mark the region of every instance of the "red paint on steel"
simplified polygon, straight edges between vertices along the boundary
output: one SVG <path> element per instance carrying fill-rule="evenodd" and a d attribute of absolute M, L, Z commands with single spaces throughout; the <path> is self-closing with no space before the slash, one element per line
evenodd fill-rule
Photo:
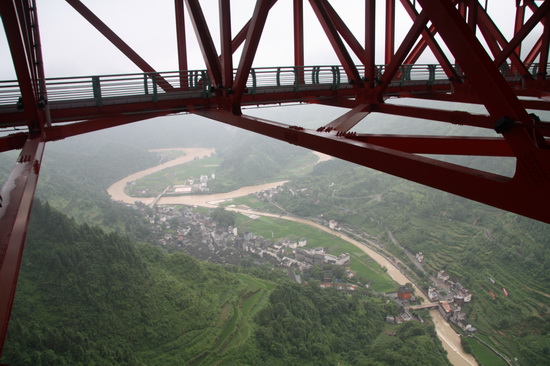
<path fill-rule="evenodd" d="M 350 48 L 354 53 L 359 60 L 364 64 L 365 51 L 357 39 L 346 25 L 342 19 L 330 4 L 327 0 L 324 3 L 324 7 L 327 13 L 331 19 L 337 31 Z"/>
<path fill-rule="evenodd" d="M 219 0 L 220 12 L 221 48 L 221 57 L 222 79 L 221 81 L 224 88 L 231 89 L 233 82 L 233 66 L 232 59 L 233 53 L 231 35 L 231 17 L 230 4 L 229 0 Z"/>
<path fill-rule="evenodd" d="M 294 66 L 298 68 L 298 83 L 304 83 L 304 78 L 303 67 L 305 66 L 304 45 L 304 17 L 303 0 L 293 0 L 293 27 L 294 31 L 293 35 L 294 43 Z"/>
<path fill-rule="evenodd" d="M 377 76 L 375 58 L 376 32 L 376 4 L 375 0 L 365 0 L 365 56 L 364 60 L 365 72 L 365 76 L 367 80 L 367 86 L 372 89 L 375 85 L 375 79 Z"/>
<path fill-rule="evenodd" d="M 221 66 L 213 40 L 209 28 L 198 0 L 185 0 L 198 41 L 206 66 L 211 85 L 217 85 L 222 83 Z"/>
<path fill-rule="evenodd" d="M 525 5 L 518 2 L 517 2 L 516 6 L 516 10 L 514 28 L 514 39 L 518 33 L 519 33 L 523 26 L 525 17 Z M 521 57 L 521 44 L 522 43 L 518 44 L 515 50 L 516 54 Z"/>
<path fill-rule="evenodd" d="M 358 97 L 362 97 L 362 92 L 363 82 L 355 65 L 341 38 L 335 25 L 326 9 L 327 2 L 324 0 L 310 0 L 311 5 L 328 38 L 331 45 L 343 67 L 350 81 L 354 87 Z"/>
<path fill-rule="evenodd" d="M 393 57 L 395 45 L 395 0 L 386 0 L 386 8 L 385 15 L 386 13 L 385 26 L 385 64 L 390 64 Z"/>
<path fill-rule="evenodd" d="M 9 177 L 2 187 L 1 194 L 3 201 L 0 210 L 0 332 L 0 357 L 3 348 L 12 308 L 24 245 L 35 191 L 42 159 L 44 144 L 40 136 L 33 136 L 26 141 L 15 165 Z"/>
<path fill-rule="evenodd" d="M 258 0 L 255 7 L 249 26 L 244 47 L 242 52 L 234 82 L 234 92 L 231 96 L 232 112 L 239 115 L 241 112 L 240 106 L 250 71 L 265 24 L 269 11 L 274 4 L 275 0 Z"/>
<path fill-rule="evenodd" d="M 428 46 L 445 72 L 450 81 L 456 86 L 460 79 L 456 71 L 447 57 L 435 39 L 436 31 L 433 25 L 428 29 L 422 30 L 422 38 L 416 45 L 403 62 L 405 64 L 412 64 L 416 63 L 418 59 L 425 49 Z M 401 0 L 402 4 L 414 23 L 417 19 L 419 14 L 408 0 Z"/>
<path fill-rule="evenodd" d="M 294 144 L 324 153 L 361 165 L 406 179 L 522 215 L 546 222 L 550 222 L 550 211 L 546 209 L 550 203 L 550 198 L 546 193 L 545 185 L 533 185 L 522 179 L 510 178 L 407 153 L 400 151 L 355 140 L 351 138 L 339 137 L 334 133 L 318 132 L 300 128 L 292 128 L 280 123 L 247 116 L 239 116 L 219 110 L 209 109 L 194 111 L 198 115 Z"/>
<path fill-rule="evenodd" d="M 175 6 L 176 37 L 178 56 L 178 62 L 179 70 L 182 71 L 188 70 L 187 49 L 186 37 L 185 22 L 185 8 L 183 2 L 185 0 L 174 0 Z M 182 73 L 180 76 L 180 87 L 184 89 L 188 89 L 188 80 L 187 73 Z"/>
<path fill-rule="evenodd" d="M 26 27 L 25 15 L 18 11 L 14 0 L 7 0 L 5 1 L 0 1 L 0 11 L 12 57 L 21 93 L 25 117 L 30 130 L 38 131 L 41 127 L 39 122 L 38 101 L 38 83 L 34 66 L 33 54 L 28 46 L 29 42 L 29 33 Z"/>
<path fill-rule="evenodd" d="M 115 46 L 137 66 L 144 72 L 149 73 L 156 73 L 156 71 L 140 56 L 126 43 L 115 33 L 88 8 L 78 0 L 65 0 L 92 25 L 101 33 Z M 168 82 L 161 77 L 157 75 L 157 83 L 164 91 L 171 91 L 173 88 Z"/>

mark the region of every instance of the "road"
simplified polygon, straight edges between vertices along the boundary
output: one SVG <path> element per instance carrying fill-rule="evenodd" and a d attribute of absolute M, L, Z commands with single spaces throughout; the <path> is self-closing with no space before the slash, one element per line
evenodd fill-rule
<path fill-rule="evenodd" d="M 285 215 L 281 215 L 234 207 L 229 207 L 225 209 L 248 215 L 253 215 L 271 217 L 292 221 L 311 226 L 347 241 L 361 250 L 386 269 L 389 276 L 397 283 L 401 285 L 411 282 L 394 264 L 383 256 L 362 243 L 341 233 L 307 219 Z M 159 198 L 158 205 L 171 205 L 180 204 L 214 208 L 224 201 L 269 189 L 282 185 L 288 181 L 282 181 L 271 183 L 246 187 L 227 193 L 208 195 L 196 195 L 165 197 Z M 463 352 L 461 344 L 460 337 L 442 317 L 438 310 L 432 310 L 430 313 L 434 321 L 437 334 L 442 343 L 444 348 L 448 353 L 448 358 L 454 366 L 473 366 L 478 364 L 472 356 Z M 185 163 L 194 159 L 211 155 L 214 151 L 210 149 L 172 149 L 185 151 L 187 155 L 160 165 L 131 175 L 113 184 L 108 191 L 112 199 L 131 204 L 135 203 L 136 199 L 125 194 L 124 189 L 127 183 L 134 181 L 144 176 L 172 166 Z M 420 289 L 413 285 L 417 296 L 427 301 Z M 143 203 L 147 204 L 155 198 L 139 198 Z M 317 162 L 327 160 L 327 156 L 323 154 L 317 154 L 321 159 Z"/>

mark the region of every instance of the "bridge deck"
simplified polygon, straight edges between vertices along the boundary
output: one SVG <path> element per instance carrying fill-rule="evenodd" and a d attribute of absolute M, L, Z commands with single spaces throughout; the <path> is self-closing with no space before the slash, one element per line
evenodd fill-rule
<path fill-rule="evenodd" d="M 107 116 L 111 113 L 121 113 L 121 106 L 126 106 L 127 111 L 150 111 L 172 109 L 176 112 L 183 110 L 188 106 L 198 107 L 209 105 L 217 93 L 216 87 L 210 84 L 206 71 L 200 70 L 179 72 L 147 73 L 60 78 L 46 79 L 47 101 L 52 117 L 52 122 L 63 122 L 101 116 Z M 251 70 L 242 104 L 262 104 L 286 102 L 306 101 L 311 98 L 324 97 L 355 97 L 354 90 L 341 66 L 309 66 L 300 68 L 294 67 L 260 68 Z M 451 92 L 451 84 L 441 67 L 436 65 L 404 65 L 396 78 L 390 82 L 386 89 L 386 96 L 435 91 L 442 93 Z M 18 81 L 0 81 L 0 127 L 8 127 L 25 125 L 21 102 Z M 510 67 L 504 67 L 502 71 L 511 85 L 520 85 L 522 77 Z M 385 65 L 377 67 L 378 74 L 382 75 Z M 164 80 L 169 87 L 159 81 Z"/>

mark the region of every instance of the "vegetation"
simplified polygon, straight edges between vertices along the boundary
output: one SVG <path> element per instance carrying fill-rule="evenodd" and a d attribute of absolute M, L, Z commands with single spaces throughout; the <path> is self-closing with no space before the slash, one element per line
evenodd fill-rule
<path fill-rule="evenodd" d="M 182 253 L 168 255 L 148 245 L 136 247 L 115 234 L 106 234 L 87 225 L 78 225 L 38 201 L 35 205 L 7 342 L 2 362 L 12 365 L 93 365 L 151 365 L 184 364 L 194 359 L 201 359 L 208 365 L 213 359 L 222 360 L 226 357 L 237 363 L 249 363 L 254 354 L 250 336 L 253 325 L 252 318 L 266 300 L 273 285 L 245 274 L 233 273 L 221 267 L 199 262 Z"/>
<path fill-rule="evenodd" d="M 158 172 L 146 176 L 138 180 L 127 187 L 127 193 L 131 196 L 146 196 L 148 197 L 160 195 L 168 186 L 186 184 L 187 179 L 194 178 L 197 182 L 201 175 L 206 175 L 210 177 L 215 173 L 220 161 L 219 157 L 213 156 L 192 161 L 188 163 L 164 169 Z M 142 195 L 143 190 L 148 193 Z"/>
<path fill-rule="evenodd" d="M 222 267 L 198 261 L 182 253 L 168 254 L 148 245 L 133 246 L 128 240 L 113 233 L 109 234 L 85 224 L 80 225 L 39 201 L 35 204 L 13 312 L 2 362 L 11 365 L 113 365 L 219 364 L 266 365 L 289 363 L 317 365 L 345 361 L 356 365 L 375 359 L 381 365 L 393 365 L 393 361 L 406 356 L 410 365 L 422 365 L 421 360 L 427 360 L 434 365 L 446 365 L 440 345 L 432 330 L 421 324 L 407 325 L 398 328 L 397 336 L 388 338 L 382 333 L 385 313 L 395 310 L 382 300 L 360 292 L 352 296 L 330 289 L 292 284 L 281 275 L 258 268 L 243 269 Z M 395 348 L 382 351 L 389 341 Z"/>
<path fill-rule="evenodd" d="M 148 226 L 129 208 L 114 204 L 104 191 L 111 183 L 131 173 L 159 163 L 147 148 L 182 146 L 215 146 L 224 160 L 216 170 L 219 191 L 276 179 L 294 178 L 285 191 L 276 198 L 277 204 L 295 215 L 323 220 L 331 219 L 379 241 L 405 265 L 413 265 L 404 251 L 425 253 L 424 270 L 432 275 L 443 268 L 474 293 L 474 301 L 465 307 L 470 322 L 479 329 L 477 337 L 510 358 L 516 357 L 522 365 L 550 364 L 550 277 L 549 226 L 336 160 L 304 169 L 312 156 L 300 150 L 287 154 L 288 144 L 271 145 L 251 142 L 233 130 L 218 129 L 207 132 L 207 121 L 182 127 L 173 125 L 170 134 L 161 133 L 156 121 L 146 138 L 132 132 L 141 129 L 135 125 L 112 140 L 101 134 L 99 141 L 90 135 L 65 142 L 48 144 L 37 195 L 50 203 L 35 205 L 9 336 L 2 361 L 11 365 L 69 364 L 73 365 L 134 364 L 305 364 L 316 361 L 349 364 L 420 364 L 420 350 L 425 357 L 422 364 L 440 364 L 443 353 L 433 335 L 433 328 L 420 324 L 397 326 L 389 332 L 378 324 L 388 305 L 372 297 L 348 296 L 307 286 L 301 287 L 283 282 L 285 274 L 268 268 L 248 267 L 241 269 L 213 266 L 179 254 L 168 255 L 142 242 L 148 242 Z M 349 324 L 358 314 L 373 315 L 356 323 L 360 327 L 369 322 L 369 336 L 362 349 L 340 354 L 337 340 L 342 330 L 328 325 Z M 284 288 L 301 307 L 318 315 L 327 307 L 335 310 L 319 324 L 310 315 L 301 323 L 302 310 L 286 303 L 278 290 Z M 352 253 L 353 269 L 367 278 L 373 278 L 365 256 L 334 241 L 336 249 Z M 284 324 L 301 324 L 312 331 L 313 346 L 306 337 L 302 349 L 311 359 L 300 358 L 293 339 L 303 339 Z M 477 166 L 511 175 L 508 162 L 478 161 Z M 0 179 L 4 180 L 15 160 L 13 153 L 0 155 Z M 492 362 L 485 346 L 478 342 L 470 344 L 471 350 L 481 362 Z M 277 358 L 268 346 L 273 334 L 277 334 L 277 347 L 285 350 L 284 357 Z M 270 204 L 245 197 L 235 202 L 253 206 Z M 245 149 L 233 152 L 224 144 L 242 141 Z M 429 279 L 420 271 L 412 269 L 420 284 L 429 285 Z M 55 210 L 61 210 L 74 219 L 69 221 Z M 274 309 L 286 309 L 282 318 Z M 140 141 L 140 146 L 119 143 Z M 271 230 L 254 226 L 249 230 Z M 356 331 L 350 324 L 350 336 Z M 284 212 L 272 205 L 274 212 Z"/>
<path fill-rule="evenodd" d="M 218 153 L 223 159 L 216 172 L 216 179 L 211 182 L 210 188 L 211 192 L 227 192 L 244 186 L 286 179 L 309 172 L 317 158 L 307 150 L 279 142 L 265 137 L 248 136 L 237 144 L 228 146 Z"/>
<path fill-rule="evenodd" d="M 487 343 L 511 358 L 517 357 L 522 364 L 534 365 L 550 363 L 549 315 L 550 295 L 550 247 L 547 239 L 550 235 L 550 226 L 444 193 L 423 187 L 340 161 L 332 161 L 317 165 L 312 175 L 291 182 L 286 190 L 274 198 L 277 204 L 298 215 L 304 216 L 329 218 L 379 239 L 392 254 L 411 267 L 415 267 L 404 251 L 411 253 L 424 252 L 424 269 L 432 276 L 443 269 L 472 292 L 475 300 L 465 308 L 469 320 L 486 338 Z M 410 273 L 427 286 L 429 279 L 419 270 Z M 490 291 L 497 295 L 495 300 Z"/>

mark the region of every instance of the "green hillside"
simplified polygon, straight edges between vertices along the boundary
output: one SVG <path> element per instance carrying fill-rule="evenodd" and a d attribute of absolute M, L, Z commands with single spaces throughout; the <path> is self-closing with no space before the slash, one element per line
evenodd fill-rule
<path fill-rule="evenodd" d="M 480 337 L 512 359 L 516 357 L 525 365 L 537 365 L 550 363 L 550 231 L 549 225 L 498 210 L 493 208 L 340 161 L 335 160 L 318 165 L 312 175 L 290 182 L 286 190 L 274 198 L 278 204 L 297 215 L 337 220 L 341 224 L 375 237 L 404 264 L 408 266 L 410 275 L 417 278 L 418 283 L 427 288 L 430 281 L 405 253 L 404 248 L 411 254 L 422 252 L 425 258 L 423 269 L 434 277 L 441 269 L 450 274 L 453 281 L 458 281 L 473 292 L 473 301 L 465 307 L 470 322 L 479 329 Z M 510 296 L 504 295 L 504 287 Z M 496 300 L 489 292 L 496 294 Z M 396 242 L 389 236 L 390 231 Z"/>
<path fill-rule="evenodd" d="M 37 200 L 34 209 L 7 340 L 1 362 L 10 365 L 267 365 L 285 364 L 306 365 L 362 364 L 391 365 L 407 359 L 409 365 L 448 365 L 443 349 L 432 327 L 425 324 L 411 323 L 394 327 L 389 337 L 384 326 L 385 314 L 396 312 L 393 303 L 360 291 L 352 295 L 311 285 L 296 285 L 285 278 L 284 272 L 252 267 L 248 270 L 200 262 L 182 253 L 168 254 L 148 245 L 135 246 L 116 234 L 109 234 L 86 224 L 80 225 Z"/>
<path fill-rule="evenodd" d="M 249 364 L 257 352 L 251 341 L 254 314 L 265 304 L 275 284 L 244 274 L 234 273 L 221 267 L 199 262 L 184 254 L 167 255 L 150 246 L 135 247 L 126 240 L 114 234 L 108 234 L 87 225 L 79 226 L 48 206 L 37 202 L 34 209 L 6 346 L 2 362 L 13 365 L 184 365 L 195 359 L 195 364 L 211 364 L 216 360 Z"/>

